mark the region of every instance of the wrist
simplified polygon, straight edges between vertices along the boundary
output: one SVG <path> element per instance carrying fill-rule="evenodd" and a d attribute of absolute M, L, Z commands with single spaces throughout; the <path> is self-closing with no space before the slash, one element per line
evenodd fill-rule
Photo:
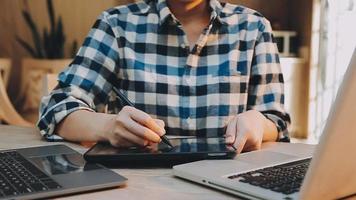
<path fill-rule="evenodd" d="M 264 119 L 264 127 L 263 140 L 261 141 L 266 142 L 274 142 L 278 141 L 278 130 L 274 122 L 269 119 L 261 113 Z"/>
<path fill-rule="evenodd" d="M 276 126 L 272 121 L 265 117 L 261 112 L 254 110 L 247 111 L 255 117 L 252 118 L 257 121 L 260 126 L 260 128 L 262 136 L 262 142 L 266 142 L 277 141 L 278 137 L 278 132 Z"/>

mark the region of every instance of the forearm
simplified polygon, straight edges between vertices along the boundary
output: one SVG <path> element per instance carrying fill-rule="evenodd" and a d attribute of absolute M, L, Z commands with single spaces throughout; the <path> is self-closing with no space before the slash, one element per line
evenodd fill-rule
<path fill-rule="evenodd" d="M 55 133 L 67 140 L 78 142 L 90 142 L 105 141 L 104 135 L 110 131 L 108 127 L 113 127 L 111 123 L 115 123 L 115 119 L 116 115 L 92 112 L 85 110 L 79 110 L 72 113 L 65 118 L 56 128 Z"/>

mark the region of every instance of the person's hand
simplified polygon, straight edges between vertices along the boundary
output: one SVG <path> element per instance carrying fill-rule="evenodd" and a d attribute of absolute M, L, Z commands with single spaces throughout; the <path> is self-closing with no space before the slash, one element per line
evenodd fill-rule
<path fill-rule="evenodd" d="M 263 138 L 264 130 L 264 122 L 266 118 L 259 112 L 254 110 L 252 110 L 242 113 L 234 117 L 229 123 L 226 130 L 226 143 L 233 146 L 236 149 L 237 153 L 241 153 L 243 151 L 250 151 L 257 150 L 261 148 Z"/>
<path fill-rule="evenodd" d="M 114 146 L 119 147 L 128 147 L 136 145 L 141 146 L 146 146 L 152 143 L 159 143 L 161 140 L 160 136 L 164 135 L 166 133 L 164 127 L 165 125 L 163 121 L 158 119 L 154 119 L 148 114 L 133 107 L 126 106 L 121 110 L 111 124 L 105 136 L 108 141 Z"/>

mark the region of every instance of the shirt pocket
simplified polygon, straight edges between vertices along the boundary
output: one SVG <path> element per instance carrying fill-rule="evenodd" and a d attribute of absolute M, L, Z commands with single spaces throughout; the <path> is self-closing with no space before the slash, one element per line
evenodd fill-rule
<path fill-rule="evenodd" d="M 218 85 L 218 89 L 220 94 L 227 94 L 229 95 L 224 95 L 227 99 L 222 101 L 226 101 L 226 105 L 233 105 L 238 103 L 236 101 L 243 101 L 242 96 L 246 96 L 249 79 L 249 77 L 244 71 L 240 71 L 235 65 L 234 67 L 223 68 L 219 68 L 218 72 L 214 75 L 212 77 L 212 82 L 214 82 Z M 231 102 L 230 99 L 234 99 L 235 101 Z"/>
<path fill-rule="evenodd" d="M 234 68 L 230 69 L 229 69 L 227 74 L 229 75 L 225 75 L 221 76 L 223 80 L 223 81 L 227 81 L 233 83 L 239 83 L 241 80 L 242 75 L 243 77 L 242 72 L 241 72 Z"/>
<path fill-rule="evenodd" d="M 219 82 L 240 82 L 241 77 L 242 77 L 245 75 L 235 67 L 219 67 L 216 73 L 212 74 L 212 78 Z"/>

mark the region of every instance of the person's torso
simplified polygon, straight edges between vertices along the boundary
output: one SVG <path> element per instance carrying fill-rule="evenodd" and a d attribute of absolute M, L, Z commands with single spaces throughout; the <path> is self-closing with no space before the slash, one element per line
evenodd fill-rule
<path fill-rule="evenodd" d="M 157 118 L 164 120 L 169 134 L 184 135 L 213 136 L 224 134 L 224 128 L 232 117 L 246 110 L 250 72 L 254 51 L 255 42 L 258 35 L 258 16 L 253 14 L 247 14 L 242 11 L 247 8 L 230 5 L 226 10 L 241 9 L 241 14 L 229 14 L 223 13 L 213 19 L 210 25 L 200 38 L 194 48 L 190 51 L 187 38 L 181 25 L 170 16 L 162 24 L 160 20 L 162 13 L 152 8 L 146 8 L 141 5 L 142 9 L 150 9 L 144 14 L 137 8 L 137 12 L 128 12 L 124 14 L 113 14 L 110 20 L 118 26 L 113 29 L 120 38 L 118 38 L 120 59 L 117 63 L 120 69 L 118 74 L 120 82 L 118 85 L 137 108 L 142 110 Z M 118 112 L 118 105 L 114 97 L 109 104 L 109 112 L 114 113 Z"/>

